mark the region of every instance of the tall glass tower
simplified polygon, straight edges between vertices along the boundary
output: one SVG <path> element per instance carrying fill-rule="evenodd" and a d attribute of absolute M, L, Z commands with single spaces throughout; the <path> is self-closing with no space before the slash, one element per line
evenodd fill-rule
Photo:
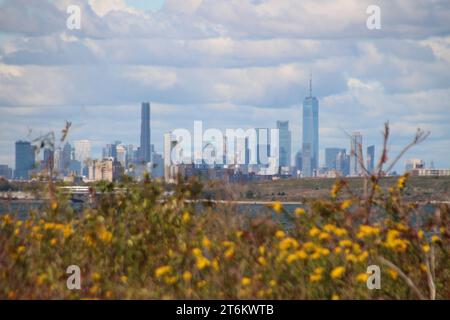
<path fill-rule="evenodd" d="M 318 169 L 319 133 L 318 135 L 319 123 L 318 115 L 319 107 L 318 99 L 312 96 L 312 81 L 310 78 L 310 92 L 309 97 L 306 97 L 303 102 L 303 132 L 302 155 L 302 177 L 312 177 L 315 170 Z"/>
<path fill-rule="evenodd" d="M 15 144 L 15 179 L 29 179 L 29 171 L 33 169 L 35 164 L 35 148 L 30 142 L 26 141 L 17 141 Z"/>
<path fill-rule="evenodd" d="M 363 173 L 362 172 L 361 162 L 363 158 L 362 153 L 362 144 L 363 138 L 360 132 L 354 132 L 351 137 L 350 156 L 350 170 L 349 174 L 352 176 L 359 176 Z"/>
<path fill-rule="evenodd" d="M 140 161 L 147 163 L 151 161 L 151 150 L 150 137 L 151 139 L 150 132 L 150 102 L 143 102 L 141 109 L 141 125 L 140 148 Z"/>
<path fill-rule="evenodd" d="M 291 164 L 291 133 L 289 130 L 289 121 L 277 121 L 276 126 L 277 124 L 277 128 L 279 131 L 279 165 L 282 167 L 289 167 Z"/>

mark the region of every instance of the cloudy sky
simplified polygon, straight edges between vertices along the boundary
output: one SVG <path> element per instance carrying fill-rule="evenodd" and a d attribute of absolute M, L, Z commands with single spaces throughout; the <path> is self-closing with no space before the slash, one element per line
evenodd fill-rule
<path fill-rule="evenodd" d="M 450 167 L 450 2 L 445 0 L 113 0 L 0 0 L 0 163 L 14 165 L 14 140 L 29 139 L 52 130 L 59 131 L 67 119 L 74 123 L 68 140 L 89 139 L 93 141 L 93 156 L 100 156 L 102 146 L 116 140 L 137 145 L 139 138 L 141 101 L 150 101 L 152 105 L 152 143 L 161 151 L 163 133 L 176 128 L 193 129 L 193 120 L 203 120 L 204 127 L 227 128 L 274 127 L 276 120 L 289 120 L 293 135 L 293 150 L 299 150 L 301 138 L 301 103 L 308 91 L 308 75 L 313 72 L 313 92 L 320 101 L 320 150 L 329 147 L 350 147 L 346 132 L 361 131 L 364 137 L 364 144 L 380 145 L 383 122 L 390 120 L 393 138 L 389 147 L 394 153 L 409 141 L 418 127 L 432 132 L 428 140 L 408 153 L 406 157 L 419 157 L 440 167 Z M 366 9 L 373 3 L 381 8 L 382 30 L 368 30 Z M 81 8 L 81 30 L 70 30 L 66 27 L 67 7 L 73 3 Z"/>

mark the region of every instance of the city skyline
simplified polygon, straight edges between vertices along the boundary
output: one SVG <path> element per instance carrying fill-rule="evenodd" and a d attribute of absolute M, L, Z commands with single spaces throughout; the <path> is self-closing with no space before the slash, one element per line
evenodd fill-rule
<path fill-rule="evenodd" d="M 194 120 L 202 120 L 206 126 L 222 129 L 228 128 L 273 127 L 276 120 L 289 120 L 292 134 L 292 162 L 301 142 L 301 126 L 293 119 L 301 119 L 301 101 L 308 93 L 309 72 L 314 72 L 315 93 L 320 103 L 320 137 L 319 166 L 325 162 L 324 150 L 328 147 L 348 148 L 347 135 L 355 131 L 361 131 L 366 145 L 380 145 L 383 122 L 390 120 L 392 136 L 390 151 L 395 153 L 408 143 L 418 126 L 432 134 L 427 141 L 408 153 L 407 158 L 422 158 L 426 163 L 434 162 L 436 167 L 450 167 L 449 103 L 450 99 L 450 41 L 449 2 L 442 2 L 436 7 L 422 0 L 411 3 L 395 1 L 380 1 L 383 25 L 382 30 L 368 30 L 366 26 L 366 9 L 370 2 L 353 0 L 321 3 L 318 7 L 313 0 L 295 1 L 183 1 L 175 0 L 161 1 L 155 6 L 152 1 L 73 1 L 83 11 L 83 23 L 80 31 L 67 30 L 65 22 L 66 15 L 65 1 L 40 5 L 31 1 L 27 12 L 21 12 L 20 2 L 2 1 L 0 5 L 0 163 L 14 166 L 14 144 L 17 139 L 28 140 L 52 130 L 58 132 L 67 120 L 73 123 L 69 137 L 70 141 L 86 139 L 92 140 L 92 153 L 99 156 L 103 147 L 117 139 L 139 146 L 139 104 L 143 101 L 151 101 L 153 142 L 157 150 L 162 150 L 162 135 L 173 128 L 191 128 Z M 341 14 L 320 20 L 324 13 L 335 12 L 338 7 Z M 244 21 L 254 21 L 251 26 Z"/>

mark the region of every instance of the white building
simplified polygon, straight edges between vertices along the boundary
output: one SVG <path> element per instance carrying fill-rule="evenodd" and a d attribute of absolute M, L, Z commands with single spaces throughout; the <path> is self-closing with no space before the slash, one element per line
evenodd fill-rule
<path fill-rule="evenodd" d="M 86 166 L 85 165 L 86 160 L 91 157 L 91 144 L 90 140 L 78 140 L 74 142 L 75 152 L 74 151 L 75 156 L 75 160 L 79 161 L 80 162 L 82 167 Z"/>

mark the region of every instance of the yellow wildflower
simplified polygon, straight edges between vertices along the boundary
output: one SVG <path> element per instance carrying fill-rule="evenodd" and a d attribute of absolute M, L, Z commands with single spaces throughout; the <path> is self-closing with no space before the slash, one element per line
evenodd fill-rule
<path fill-rule="evenodd" d="M 67 238 L 73 234 L 73 230 L 71 225 L 69 224 L 68 224 L 64 226 L 63 230 L 63 234 L 64 238 Z"/>
<path fill-rule="evenodd" d="M 299 246 L 298 241 L 293 238 L 289 237 L 287 237 L 280 241 L 279 245 L 279 249 L 282 250 L 287 250 L 290 248 L 296 248 Z"/>
<path fill-rule="evenodd" d="M 322 275 L 320 274 L 311 274 L 309 278 L 310 282 L 317 282 L 321 280 L 322 279 Z"/>
<path fill-rule="evenodd" d="M 275 236 L 275 237 L 279 238 L 283 238 L 287 235 L 283 232 L 285 231 L 280 230 L 276 231 Z"/>
<path fill-rule="evenodd" d="M 359 231 L 357 234 L 357 238 L 362 239 L 366 237 L 375 236 L 379 235 L 380 231 L 379 228 L 370 226 L 368 225 L 360 225 L 359 227 Z"/>
<path fill-rule="evenodd" d="M 305 214 L 305 210 L 302 208 L 296 208 L 294 213 L 295 213 L 296 216 L 299 217 Z"/>
<path fill-rule="evenodd" d="M 357 257 L 359 262 L 363 262 L 366 261 L 369 255 L 370 254 L 366 251 L 363 252 Z"/>
<path fill-rule="evenodd" d="M 51 247 L 52 246 L 55 246 L 57 243 L 57 239 L 53 238 L 52 238 L 50 242 Z"/>
<path fill-rule="evenodd" d="M 202 252 L 201 249 L 197 248 L 196 248 L 192 249 L 192 251 L 193 255 L 197 257 L 202 256 Z"/>
<path fill-rule="evenodd" d="M 406 181 L 408 177 L 408 174 L 404 174 L 406 175 L 402 175 L 397 181 L 397 187 L 399 190 L 403 190 L 405 186 Z"/>
<path fill-rule="evenodd" d="M 346 261 L 350 262 L 355 263 L 358 261 L 357 257 L 353 254 L 347 254 L 346 257 Z"/>
<path fill-rule="evenodd" d="M 37 285 L 42 285 L 47 279 L 47 275 L 43 273 L 44 274 L 40 274 L 37 278 L 36 281 Z"/>
<path fill-rule="evenodd" d="M 306 260 L 308 256 L 307 253 L 303 250 L 298 250 L 296 253 L 296 254 L 298 258 L 304 260 L 305 258 Z"/>
<path fill-rule="evenodd" d="M 110 243 L 112 240 L 112 233 L 109 231 L 103 228 L 102 228 L 99 233 L 99 239 L 103 241 L 105 243 Z"/>
<path fill-rule="evenodd" d="M 340 191 L 341 187 L 340 183 L 336 182 L 335 184 L 334 182 L 331 192 L 331 196 L 334 200 L 336 198 L 339 191 Z"/>
<path fill-rule="evenodd" d="M 192 278 L 192 276 L 191 272 L 187 271 L 185 271 L 182 276 L 182 277 L 185 282 L 189 282 Z"/>
<path fill-rule="evenodd" d="M 24 252 L 25 252 L 25 248 L 26 250 L 25 246 L 21 245 L 23 246 L 19 246 L 17 249 L 17 254 L 19 254 L 19 255 Z"/>
<path fill-rule="evenodd" d="M 226 250 L 224 254 L 225 258 L 229 259 L 233 257 L 234 253 L 234 249 L 235 248 L 231 247 L 230 248 Z"/>
<path fill-rule="evenodd" d="M 330 238 L 330 235 L 328 233 L 324 232 L 320 232 L 318 237 L 319 237 L 320 240 L 325 240 Z"/>
<path fill-rule="evenodd" d="M 307 243 L 306 241 L 303 245 L 303 248 L 306 250 L 311 250 L 315 248 L 315 244 L 313 242 L 309 241 Z"/>
<path fill-rule="evenodd" d="M 219 268 L 219 263 L 217 259 L 213 259 L 212 264 L 212 266 L 215 271 L 219 271 L 220 267 Z"/>
<path fill-rule="evenodd" d="M 202 240 L 202 243 L 203 247 L 207 248 L 208 250 L 211 246 L 211 243 L 207 236 L 204 236 Z"/>
<path fill-rule="evenodd" d="M 316 274 L 322 274 L 324 271 L 325 270 L 321 267 L 316 267 L 313 272 Z"/>
<path fill-rule="evenodd" d="M 422 272 L 427 272 L 427 268 L 428 269 L 426 265 L 427 264 L 422 264 L 424 263 L 420 264 L 420 266 L 419 266 Z"/>
<path fill-rule="evenodd" d="M 346 210 L 348 208 L 352 205 L 352 200 L 348 199 L 348 200 L 343 201 L 340 206 L 340 207 L 342 210 Z"/>
<path fill-rule="evenodd" d="M 266 265 L 267 263 L 266 259 L 262 256 L 259 256 L 257 260 L 258 260 L 258 262 L 262 265 Z"/>
<path fill-rule="evenodd" d="M 431 241 L 434 243 L 440 242 L 441 241 L 439 237 L 440 236 L 434 235 L 431 237 Z"/>
<path fill-rule="evenodd" d="M 235 244 L 233 242 L 229 241 L 223 241 L 222 243 L 224 247 L 233 247 Z"/>
<path fill-rule="evenodd" d="M 335 228 L 337 229 L 333 230 L 334 234 L 338 237 L 346 236 L 348 233 L 346 229 L 342 228 Z"/>
<path fill-rule="evenodd" d="M 247 286 L 251 284 L 251 279 L 247 277 L 243 277 L 241 281 L 242 286 Z"/>
<path fill-rule="evenodd" d="M 260 245 L 262 246 L 259 246 L 258 251 L 260 254 L 260 255 L 264 255 L 266 250 L 265 246 L 264 245 Z"/>
<path fill-rule="evenodd" d="M 398 272 L 395 270 L 391 268 L 387 270 L 389 271 L 388 272 L 392 279 L 395 280 L 398 278 Z"/>
<path fill-rule="evenodd" d="M 417 234 L 419 239 L 422 240 L 424 237 L 424 231 L 421 229 L 420 229 Z"/>
<path fill-rule="evenodd" d="M 312 227 L 309 232 L 309 235 L 312 237 L 314 237 L 320 234 L 320 229 L 319 229 L 316 227 Z"/>
<path fill-rule="evenodd" d="M 335 279 L 339 278 L 344 274 L 345 270 L 346 269 L 342 266 L 337 266 L 339 267 L 336 267 L 332 270 L 330 274 L 333 279 Z"/>
<path fill-rule="evenodd" d="M 294 262 L 299 259 L 298 255 L 296 254 L 289 254 L 286 260 L 288 264 L 290 264 Z"/>
<path fill-rule="evenodd" d="M 210 266 L 210 262 L 206 257 L 202 256 L 198 256 L 197 258 L 196 265 L 199 270 L 201 270 L 209 266 Z"/>
<path fill-rule="evenodd" d="M 283 209 L 283 204 L 282 206 L 281 202 L 277 201 L 272 204 L 272 208 L 275 212 L 280 213 L 281 213 Z"/>
<path fill-rule="evenodd" d="M 339 295 L 335 294 L 333 294 L 331 298 L 331 300 L 340 300 L 340 299 Z"/>
<path fill-rule="evenodd" d="M 120 281 L 124 284 L 126 284 L 128 281 L 128 277 L 124 275 L 123 274 L 120 278 Z"/>
<path fill-rule="evenodd" d="M 99 273 L 95 272 L 91 275 L 92 280 L 95 281 L 99 281 L 101 279 L 101 275 Z"/>
<path fill-rule="evenodd" d="M 430 245 L 426 244 L 422 246 L 422 249 L 424 253 L 428 253 L 430 250 Z"/>
<path fill-rule="evenodd" d="M 155 270 L 155 276 L 159 278 L 166 274 L 171 272 L 172 271 L 172 267 L 168 265 L 163 266 L 159 267 Z"/>
<path fill-rule="evenodd" d="M 361 273 L 356 276 L 356 280 L 359 282 L 361 282 L 365 283 L 369 277 L 369 274 L 365 273 Z"/>
<path fill-rule="evenodd" d="M 353 244 L 351 240 L 347 239 L 343 239 L 345 240 L 340 240 L 339 242 L 339 246 L 344 247 L 349 247 L 353 245 L 351 244 Z"/>
<path fill-rule="evenodd" d="M 175 276 L 168 276 L 170 277 L 165 277 L 164 282 L 167 284 L 172 284 L 176 283 L 177 279 Z"/>
<path fill-rule="evenodd" d="M 190 220 L 190 216 L 189 212 L 185 211 L 182 216 L 182 219 L 184 223 L 188 223 Z"/>

